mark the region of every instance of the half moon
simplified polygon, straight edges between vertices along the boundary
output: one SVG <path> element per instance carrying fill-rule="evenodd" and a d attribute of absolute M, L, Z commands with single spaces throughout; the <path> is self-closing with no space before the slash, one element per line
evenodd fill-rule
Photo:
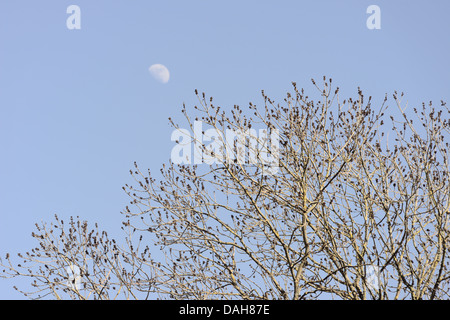
<path fill-rule="evenodd" d="M 164 65 L 160 64 L 155 64 L 151 66 L 150 65 L 149 71 L 152 76 L 158 81 L 165 84 L 166 83 L 168 82 L 170 78 L 170 74 L 169 71 Z"/>

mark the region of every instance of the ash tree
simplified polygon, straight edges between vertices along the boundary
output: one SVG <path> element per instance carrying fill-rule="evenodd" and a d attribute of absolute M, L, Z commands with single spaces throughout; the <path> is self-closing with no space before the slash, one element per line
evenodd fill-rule
<path fill-rule="evenodd" d="M 413 107 L 402 105 L 403 94 L 395 93 L 376 106 L 358 90 L 355 98 L 341 100 L 338 88 L 333 88 L 332 80 L 324 78 L 320 88 L 313 79 L 315 101 L 293 83 L 292 91 L 279 104 L 262 92 L 261 105 L 250 103 L 248 108 L 235 107 L 225 111 L 204 94 L 197 94 L 199 103 L 190 112 L 183 106 L 187 130 L 170 120 L 177 145 L 169 162 L 156 174 L 141 170 L 137 164 L 130 172 L 134 181 L 123 188 L 132 200 L 123 212 L 124 239 L 118 242 L 96 227 L 90 228 L 87 222 L 72 218 L 67 224 L 58 217 L 51 223 L 41 223 L 33 235 L 40 245 L 14 259 L 7 255 L 1 262 L 4 277 L 30 277 L 31 290 L 17 289 L 32 298 L 85 299 L 449 299 L 449 206 L 450 190 L 448 157 L 449 109 L 443 101 L 437 107 L 431 103 Z"/>

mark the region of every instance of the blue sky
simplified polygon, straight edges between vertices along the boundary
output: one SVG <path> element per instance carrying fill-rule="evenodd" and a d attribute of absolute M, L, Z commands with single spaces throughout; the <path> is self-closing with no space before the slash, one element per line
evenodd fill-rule
<path fill-rule="evenodd" d="M 141 167 L 157 172 L 163 163 L 167 163 L 174 143 L 170 139 L 172 130 L 167 119 L 171 117 L 183 124 L 181 106 L 185 102 L 188 110 L 196 103 L 194 88 L 204 92 L 226 109 L 236 104 L 247 106 L 249 101 L 261 103 L 260 90 L 280 101 L 294 81 L 307 90 L 313 90 L 310 78 L 332 77 L 344 97 L 355 96 L 358 86 L 378 102 L 395 90 L 405 92 L 409 105 L 417 105 L 424 101 L 450 101 L 450 1 L 440 1 L 219 1 L 108 1 L 100 0 L 42 1 L 2 0 L 0 6 L 0 254 L 29 251 L 36 243 L 31 236 L 36 221 L 50 221 L 55 213 L 63 217 L 76 216 L 97 223 L 111 235 L 120 237 L 121 211 L 129 202 L 121 187 L 132 180 L 128 173 L 136 160 Z M 73 4 L 81 8 L 81 30 L 70 30 L 66 27 L 67 7 Z M 381 8 L 381 30 L 368 30 L 366 8 L 373 3 Z M 148 68 L 158 62 L 170 70 L 171 80 L 165 85 L 151 77 Z M 21 282 L 0 280 L 0 299 L 22 298 L 11 286 Z"/>

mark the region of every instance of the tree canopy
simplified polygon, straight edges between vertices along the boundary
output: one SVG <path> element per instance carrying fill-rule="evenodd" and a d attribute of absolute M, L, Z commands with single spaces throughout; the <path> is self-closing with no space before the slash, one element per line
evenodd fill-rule
<path fill-rule="evenodd" d="M 134 183 L 123 186 L 131 201 L 123 212 L 124 241 L 110 239 L 105 231 L 89 227 L 88 222 L 73 218 L 67 223 L 56 217 L 52 223 L 36 224 L 37 231 L 32 235 L 40 245 L 25 254 L 19 254 L 20 262 L 14 263 L 9 255 L 0 261 L 4 277 L 30 277 L 33 290 L 19 290 L 31 297 L 66 299 L 328 299 L 449 299 L 449 244 L 450 190 L 448 157 L 449 109 L 443 101 L 437 107 L 431 103 L 412 108 L 401 105 L 403 94 L 395 93 L 374 108 L 371 97 L 365 97 L 359 87 L 355 98 L 341 99 L 338 87 L 334 88 L 331 79 L 324 78 L 321 87 L 312 80 L 316 89 L 311 98 L 294 83 L 284 100 L 278 103 L 262 92 L 262 105 L 250 103 L 247 109 L 236 106 L 230 109 L 216 105 L 212 99 L 196 91 L 199 103 L 190 112 L 184 105 L 182 110 L 189 130 L 170 120 L 176 139 L 172 158 L 156 175 L 136 165 L 130 172 Z M 387 111 L 390 101 L 398 109 L 396 118 Z"/>

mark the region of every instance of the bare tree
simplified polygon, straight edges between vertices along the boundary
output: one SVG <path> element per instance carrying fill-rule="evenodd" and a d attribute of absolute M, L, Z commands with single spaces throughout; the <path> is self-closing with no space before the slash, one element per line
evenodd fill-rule
<path fill-rule="evenodd" d="M 120 298 L 223 299 L 448 299 L 450 282 L 448 242 L 449 238 L 450 192 L 448 156 L 449 110 L 443 101 L 437 109 L 431 104 L 413 110 L 414 119 L 407 115 L 401 101 L 403 94 L 393 94 L 393 100 L 401 119 L 386 119 L 387 96 L 378 108 L 373 108 L 371 96 L 367 100 L 358 88 L 357 99 L 339 100 L 339 88 L 332 89 L 332 80 L 324 78 L 323 87 L 316 86 L 319 100 L 311 99 L 293 83 L 293 89 L 279 105 L 262 92 L 264 106 L 260 107 L 250 103 L 248 111 L 235 105 L 229 114 L 213 103 L 213 99 L 196 93 L 200 101 L 192 117 L 183 109 L 190 131 L 170 122 L 183 137 L 179 144 L 187 144 L 177 162 L 164 165 L 158 176 L 141 171 L 136 164 L 131 173 L 136 184 L 123 187 L 132 200 L 125 212 L 124 230 L 128 233 L 122 246 L 97 229 L 89 230 L 86 222 L 71 221 L 68 232 L 58 218 L 56 224 L 38 226 L 39 247 L 20 257 L 24 263 L 14 266 L 8 256 L 3 264 L 5 277 L 31 277 L 36 288 L 33 297 L 44 297 L 49 294 L 57 298 L 102 299 Z M 79 269 L 80 285 L 70 285 L 75 277 L 67 271 L 71 265 Z M 193 144 L 194 156 L 187 150 Z M 200 137 L 197 130 L 200 122 L 202 126 Z"/>

